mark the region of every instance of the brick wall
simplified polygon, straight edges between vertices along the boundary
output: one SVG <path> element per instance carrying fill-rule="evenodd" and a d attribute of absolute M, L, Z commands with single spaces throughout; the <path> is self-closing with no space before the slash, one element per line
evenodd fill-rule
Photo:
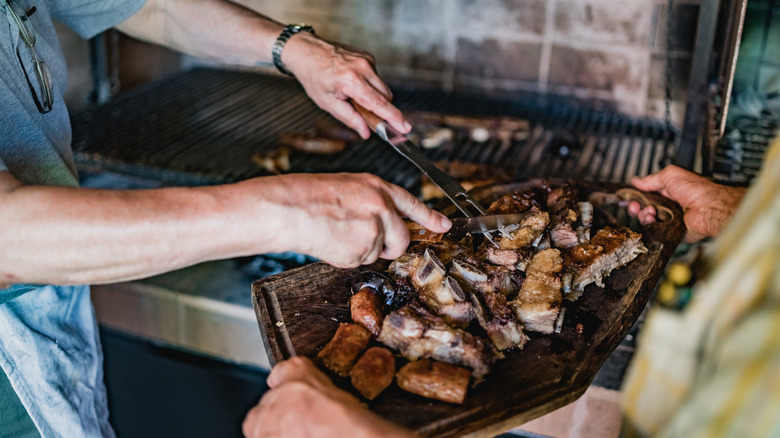
<path fill-rule="evenodd" d="M 320 35 L 364 48 L 376 56 L 380 73 L 389 81 L 444 88 L 448 90 L 520 91 L 550 93 L 576 97 L 589 106 L 616 110 L 638 116 L 663 117 L 665 97 L 667 4 L 664 0 L 288 0 L 241 0 L 243 4 L 283 22 L 305 22 L 313 24 Z M 672 28 L 674 37 L 671 55 L 673 82 L 673 119 L 681 125 L 699 0 L 675 0 Z"/>

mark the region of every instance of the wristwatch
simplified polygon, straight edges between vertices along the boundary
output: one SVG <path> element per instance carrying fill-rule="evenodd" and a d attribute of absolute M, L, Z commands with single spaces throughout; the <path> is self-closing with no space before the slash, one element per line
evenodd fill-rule
<path fill-rule="evenodd" d="M 277 69 L 282 73 L 290 76 L 294 76 L 283 66 L 281 59 L 282 52 L 287 41 L 294 35 L 300 32 L 308 32 L 312 34 L 316 34 L 312 26 L 304 24 L 288 24 L 283 30 L 275 42 L 272 48 L 272 56 L 273 62 Z"/>

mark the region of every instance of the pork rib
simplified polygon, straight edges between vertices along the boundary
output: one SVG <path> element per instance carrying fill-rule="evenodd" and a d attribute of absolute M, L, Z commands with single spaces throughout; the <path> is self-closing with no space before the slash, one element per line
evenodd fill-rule
<path fill-rule="evenodd" d="M 471 368 L 477 381 L 481 380 L 489 371 L 491 363 L 495 360 L 504 357 L 488 341 L 460 329 L 451 327 L 441 318 L 428 312 L 417 301 L 413 301 L 401 309 L 391 312 L 385 317 L 382 329 L 378 341 L 389 347 L 398 351 L 406 358 L 410 360 L 416 360 L 420 358 L 429 358 L 452 364 Z"/>

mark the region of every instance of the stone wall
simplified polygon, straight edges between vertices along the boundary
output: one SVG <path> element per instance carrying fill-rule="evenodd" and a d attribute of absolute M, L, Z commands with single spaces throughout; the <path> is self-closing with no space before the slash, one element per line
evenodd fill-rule
<path fill-rule="evenodd" d="M 522 91 L 548 93 L 578 98 L 588 106 L 615 110 L 638 116 L 663 117 L 665 97 L 667 4 L 664 0 L 462 0 L 241 0 L 243 4 L 283 22 L 305 22 L 313 24 L 320 35 L 364 48 L 376 56 L 380 73 L 390 81 L 437 87 L 449 90 L 480 90 L 492 92 Z M 673 84 L 673 120 L 681 124 L 699 5 L 699 0 L 675 0 L 672 28 L 674 37 L 671 55 Z"/>
<path fill-rule="evenodd" d="M 244 5 L 285 23 L 310 22 L 323 37 L 366 49 L 376 56 L 380 74 L 391 83 L 398 84 L 493 93 L 526 92 L 562 95 L 594 108 L 618 111 L 633 115 L 663 118 L 665 112 L 667 0 L 276 0 L 238 0 Z M 671 61 L 672 84 L 672 119 L 681 126 L 700 0 L 674 0 Z M 170 74 L 176 58 L 141 43 L 131 43 L 123 40 L 120 69 L 124 89 Z M 73 91 L 81 99 L 86 90 Z M 84 85 L 84 81 L 74 81 L 73 85 Z M 187 59 L 184 66 L 193 65 Z"/>

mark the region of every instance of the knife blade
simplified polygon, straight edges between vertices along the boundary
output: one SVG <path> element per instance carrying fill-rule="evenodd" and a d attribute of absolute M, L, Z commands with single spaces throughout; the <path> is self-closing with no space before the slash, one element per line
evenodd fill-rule
<path fill-rule="evenodd" d="M 460 237 L 464 236 L 468 233 L 481 233 L 488 237 L 489 232 L 499 230 L 509 225 L 515 224 L 520 222 L 530 214 L 526 212 L 524 213 L 491 215 L 470 217 L 457 218 L 451 219 L 452 223 L 451 229 L 446 233 L 455 237 Z M 432 232 L 426 229 L 421 225 L 412 221 L 406 221 L 407 227 L 409 229 L 411 241 L 438 241 L 442 238 L 444 234 Z"/>

